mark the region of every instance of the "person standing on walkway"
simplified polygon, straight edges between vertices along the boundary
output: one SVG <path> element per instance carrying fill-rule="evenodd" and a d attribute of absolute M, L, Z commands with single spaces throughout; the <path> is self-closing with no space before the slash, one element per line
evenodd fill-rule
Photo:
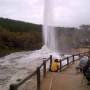
<path fill-rule="evenodd" d="M 83 67 L 86 66 L 86 65 L 88 61 L 88 57 L 87 56 L 83 56 L 83 58 L 82 56 L 79 63 L 80 71 L 81 73 L 83 71 Z"/>
<path fill-rule="evenodd" d="M 87 63 L 83 68 L 83 71 L 84 75 L 88 81 L 88 83 L 86 84 L 90 85 L 90 56 L 89 59 Z"/>

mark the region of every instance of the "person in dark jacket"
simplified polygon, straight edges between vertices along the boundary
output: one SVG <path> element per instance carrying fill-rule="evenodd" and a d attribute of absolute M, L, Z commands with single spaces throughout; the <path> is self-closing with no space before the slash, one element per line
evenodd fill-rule
<path fill-rule="evenodd" d="M 88 81 L 88 85 L 90 85 L 90 57 L 87 63 L 83 68 L 83 73 L 86 78 Z"/>
<path fill-rule="evenodd" d="M 83 56 L 80 60 L 79 65 L 81 73 L 82 71 L 84 66 L 86 66 L 88 61 L 88 57 L 87 56 Z"/>

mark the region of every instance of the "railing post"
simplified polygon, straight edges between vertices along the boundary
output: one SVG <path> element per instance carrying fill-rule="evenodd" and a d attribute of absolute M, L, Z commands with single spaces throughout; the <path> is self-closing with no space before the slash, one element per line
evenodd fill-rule
<path fill-rule="evenodd" d="M 50 65 L 49 70 L 51 70 L 52 60 L 52 55 L 50 55 Z"/>
<path fill-rule="evenodd" d="M 88 54 L 89 58 L 90 56 L 90 51 L 88 51 L 89 56 Z"/>
<path fill-rule="evenodd" d="M 62 61 L 60 59 L 60 71 L 61 73 L 62 65 Z"/>
<path fill-rule="evenodd" d="M 43 63 L 44 67 L 43 65 L 43 77 L 46 77 L 46 61 L 44 59 Z"/>
<path fill-rule="evenodd" d="M 17 85 L 15 84 L 11 84 L 9 90 L 18 90 L 17 87 Z"/>
<path fill-rule="evenodd" d="M 69 57 L 67 57 L 67 65 L 69 65 Z"/>
<path fill-rule="evenodd" d="M 73 64 L 75 60 L 74 59 L 74 55 L 72 55 L 73 59 Z"/>
<path fill-rule="evenodd" d="M 79 58 L 80 61 L 81 56 L 82 55 L 78 54 Z"/>
<path fill-rule="evenodd" d="M 41 87 L 40 83 L 41 85 L 40 80 L 40 67 L 38 67 L 37 70 L 37 90 L 38 90 L 42 89 L 39 87 Z"/>

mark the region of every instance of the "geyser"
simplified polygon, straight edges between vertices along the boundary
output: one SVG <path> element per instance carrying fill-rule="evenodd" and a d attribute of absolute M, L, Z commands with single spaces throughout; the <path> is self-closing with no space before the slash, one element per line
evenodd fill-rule
<path fill-rule="evenodd" d="M 57 37 L 55 28 L 53 24 L 54 20 L 53 22 L 53 1 L 51 0 L 45 0 L 44 4 L 45 2 L 44 6 L 45 4 L 44 9 L 44 14 L 43 27 L 43 33 L 44 39 L 44 43 L 47 48 L 51 50 L 55 53 L 58 53 L 58 48 L 57 41 Z"/>

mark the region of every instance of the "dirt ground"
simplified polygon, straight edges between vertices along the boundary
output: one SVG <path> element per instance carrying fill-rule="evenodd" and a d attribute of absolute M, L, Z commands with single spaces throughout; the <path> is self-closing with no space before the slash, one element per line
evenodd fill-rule
<path fill-rule="evenodd" d="M 73 50 L 77 51 L 75 52 L 81 52 L 79 53 L 88 52 L 90 49 L 89 48 L 78 48 Z"/>

